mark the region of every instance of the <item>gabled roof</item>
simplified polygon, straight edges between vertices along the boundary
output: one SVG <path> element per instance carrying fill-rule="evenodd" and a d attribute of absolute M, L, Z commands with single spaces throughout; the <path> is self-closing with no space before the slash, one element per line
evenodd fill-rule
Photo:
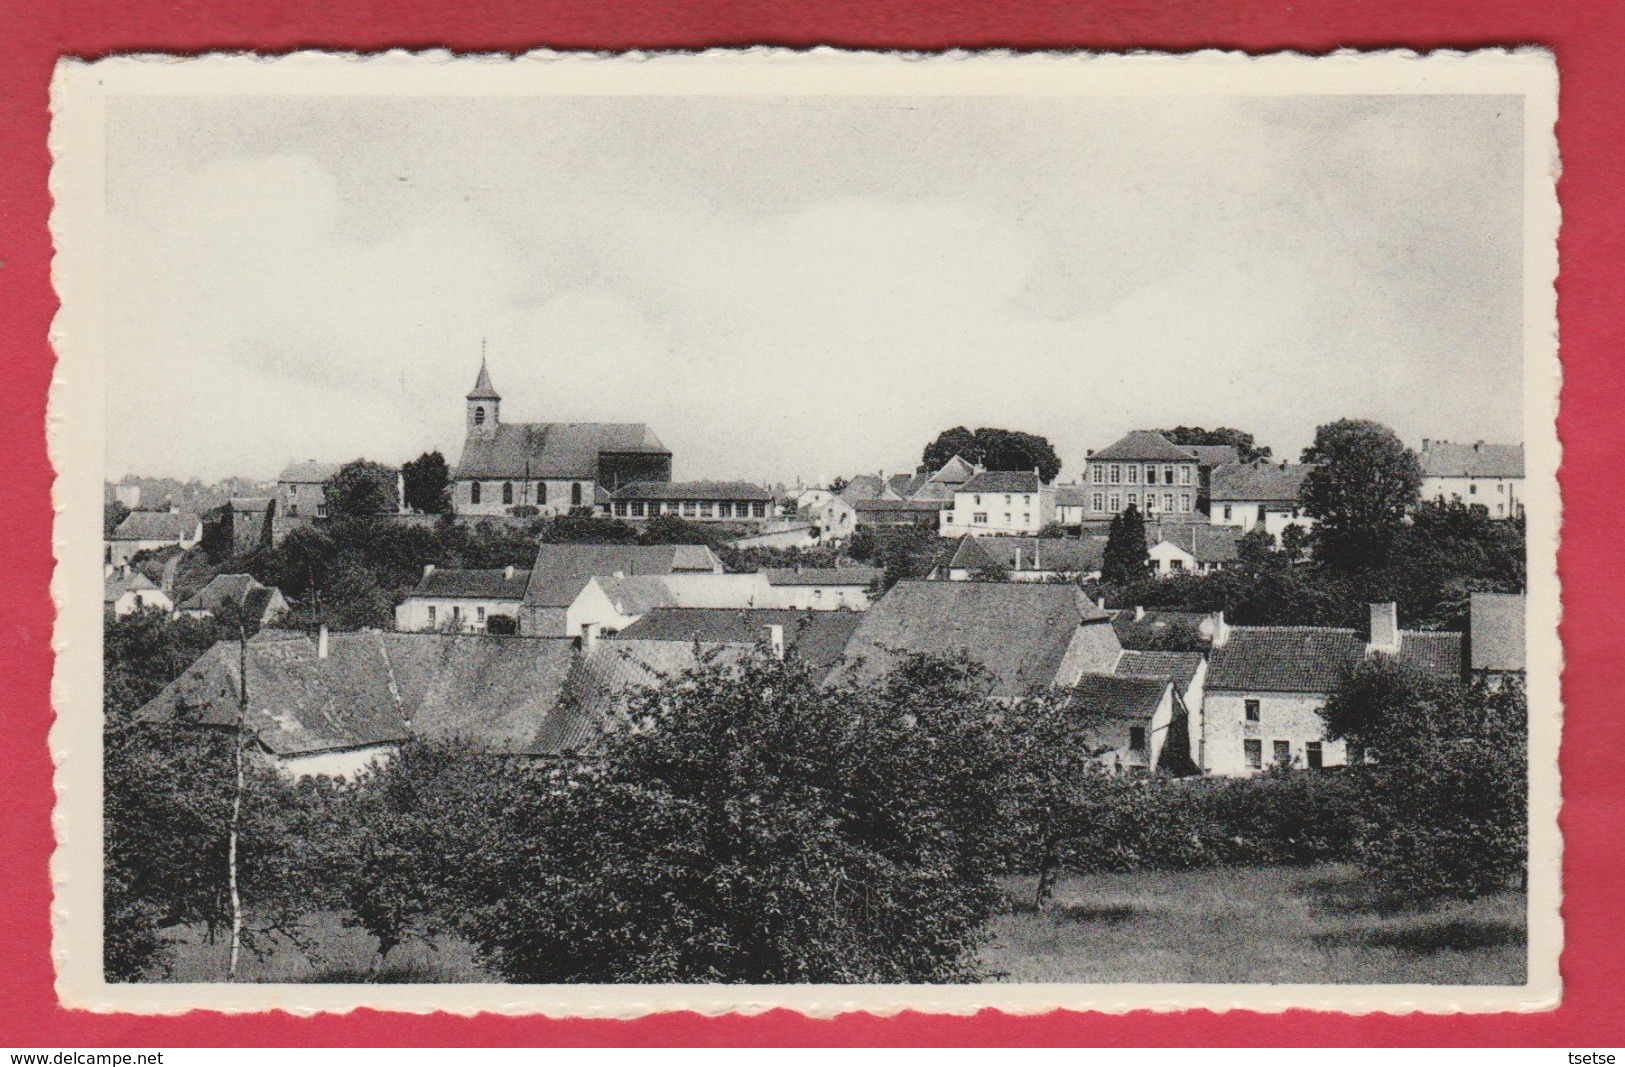
<path fill-rule="evenodd" d="M 1071 688 L 1070 693 L 1074 705 L 1093 715 L 1111 719 L 1148 722 L 1162 701 L 1170 684 L 1170 679 L 1144 679 L 1101 674 L 1083 674 Z"/>
<path fill-rule="evenodd" d="M 1238 450 L 1233 445 L 1181 445 L 1175 446 L 1195 454 L 1199 466 L 1213 468 L 1221 465 L 1239 463 L 1240 457 Z"/>
<path fill-rule="evenodd" d="M 848 566 L 828 568 L 768 568 L 764 571 L 770 584 L 776 586 L 856 586 L 867 587 L 873 583 L 880 574 L 879 568 L 867 566 Z"/>
<path fill-rule="evenodd" d="M 975 475 L 957 488 L 957 493 L 1035 493 L 1044 488 L 1037 474 L 1031 471 L 985 471 Z"/>
<path fill-rule="evenodd" d="M 391 675 L 402 696 L 412 735 L 441 739 L 460 739 L 497 752 L 531 753 L 555 716 L 577 653 L 574 639 L 391 633 L 384 635 Z"/>
<path fill-rule="evenodd" d="M 104 604 L 112 603 L 127 592 L 154 590 L 158 588 L 144 573 L 132 567 L 121 573 L 117 572 L 104 578 Z"/>
<path fill-rule="evenodd" d="M 341 468 L 341 464 L 329 463 L 320 463 L 314 460 L 290 463 L 277 478 L 278 483 L 296 483 L 301 484 L 324 483 L 336 475 Z"/>
<path fill-rule="evenodd" d="M 610 641 L 634 640 L 742 644 L 766 643 L 771 625 L 782 625 L 786 654 L 799 660 L 820 674 L 836 664 L 862 619 L 856 612 L 777 609 L 714 609 L 662 608 L 649 612 Z"/>
<path fill-rule="evenodd" d="M 907 653 L 953 655 L 962 652 L 989 670 L 994 682 L 993 695 L 1015 697 L 1056 683 L 1063 661 L 1081 624 L 1099 622 L 1104 631 L 1107 616 L 1071 585 L 1037 583 L 902 581 L 866 611 L 848 647 L 841 676 L 861 680 L 882 676 Z"/>
<path fill-rule="evenodd" d="M 119 523 L 109 539 L 117 541 L 180 541 L 191 537 L 196 533 L 198 521 L 195 516 L 181 512 L 133 511 Z"/>
<path fill-rule="evenodd" d="M 186 611 L 208 611 L 218 613 L 225 611 L 234 611 L 241 606 L 247 606 L 248 597 L 254 590 L 267 589 L 249 574 L 217 574 L 203 588 L 180 604 L 177 610 Z"/>
<path fill-rule="evenodd" d="M 270 510 L 273 502 L 271 497 L 231 497 L 228 502 L 231 511 L 255 513 Z"/>
<path fill-rule="evenodd" d="M 1428 440 L 1419 456 L 1422 472 L 1425 477 L 1465 477 L 1524 478 L 1524 449 L 1522 444 L 1514 445 L 1491 444 L 1482 442 L 1470 444 Z"/>
<path fill-rule="evenodd" d="M 638 482 L 625 485 L 612 494 L 612 499 L 617 501 L 636 500 L 660 500 L 771 501 L 774 495 L 762 486 L 743 481 L 692 481 L 688 482 Z"/>
<path fill-rule="evenodd" d="M 1347 672 L 1366 657 L 1365 637 L 1352 629 L 1313 627 L 1233 627 L 1226 644 L 1213 649 L 1206 689 L 1325 694 L 1333 691 Z M 1460 634 L 1402 631 L 1398 662 L 1444 678 L 1460 675 Z"/>
<path fill-rule="evenodd" d="M 926 482 L 927 476 L 923 474 L 900 473 L 893 475 L 886 480 L 886 490 L 900 499 L 907 499 L 911 497 L 914 491 Z"/>
<path fill-rule="evenodd" d="M 1073 484 L 1055 486 L 1057 507 L 1086 507 L 1087 491 L 1085 486 Z"/>
<path fill-rule="evenodd" d="M 1471 669 L 1475 671 L 1522 672 L 1526 670 L 1526 599 L 1523 594 L 1475 593 L 1470 594 L 1468 643 Z"/>
<path fill-rule="evenodd" d="M 738 662 L 753 652 L 754 644 L 702 644 L 680 641 L 615 640 L 600 641 L 590 655 L 577 659 L 559 703 L 536 736 L 528 751 L 539 754 L 560 755 L 587 749 L 623 719 L 629 704 L 641 691 L 675 678 L 707 661 L 726 665 Z"/>
<path fill-rule="evenodd" d="M 1202 662 L 1202 655 L 1197 652 L 1124 650 L 1113 672 L 1121 677 L 1145 679 L 1165 679 L 1174 682 L 1179 693 L 1184 694 L 1189 688 Z"/>
<path fill-rule="evenodd" d="M 1087 575 L 1100 570 L 1106 541 L 1100 538 L 1029 538 L 996 536 L 962 537 L 948 566 L 953 569 L 979 570 L 990 567 L 1009 572 L 1030 572 Z"/>
<path fill-rule="evenodd" d="M 1164 541 L 1178 548 L 1189 555 L 1199 563 L 1225 563 L 1235 561 L 1239 556 L 1238 547 L 1239 541 L 1246 531 L 1234 526 L 1215 526 L 1198 523 L 1182 524 L 1165 524 L 1160 527 L 1158 541 Z"/>
<path fill-rule="evenodd" d="M 596 582 L 620 614 L 640 616 L 652 610 L 677 606 L 677 599 L 663 577 L 648 575 L 616 577 L 595 576 L 591 581 Z"/>
<path fill-rule="evenodd" d="M 489 375 L 483 356 L 476 382 L 472 390 L 467 396 L 467 400 L 489 400 L 500 401 L 500 396 L 495 390 Z"/>
<path fill-rule="evenodd" d="M 837 495 L 849 504 L 854 506 L 861 501 L 877 499 L 886 487 L 885 482 L 877 475 L 856 475 L 846 483 Z"/>
<path fill-rule="evenodd" d="M 472 434 L 467 437 L 455 478 L 460 479 L 597 479 L 599 471 L 599 456 L 605 453 L 625 454 L 630 453 L 670 455 L 645 423 L 500 423 L 491 434 Z"/>
<path fill-rule="evenodd" d="M 1215 503 L 1246 501 L 1294 503 L 1298 501 L 1303 481 L 1314 466 L 1309 464 L 1273 464 L 1260 462 L 1247 464 L 1235 463 L 1218 466 L 1212 471 L 1210 498 Z"/>
<path fill-rule="evenodd" d="M 1154 431 L 1138 430 L 1126 434 L 1115 442 L 1091 455 L 1089 460 L 1193 462 L 1197 455 L 1192 451 L 1173 444 L 1163 435 Z"/>
<path fill-rule="evenodd" d="M 957 485 L 969 480 L 976 472 L 975 468 L 957 454 L 929 477 L 929 481 L 949 486 Z"/>
<path fill-rule="evenodd" d="M 522 600 L 531 574 L 529 570 L 513 569 L 510 578 L 507 569 L 471 569 L 437 568 L 424 576 L 409 596 L 503 600 Z"/>
<path fill-rule="evenodd" d="M 720 570 L 720 563 L 706 545 L 609 545 L 544 543 L 540 545 L 525 592 L 525 604 L 538 607 L 566 607 L 574 602 L 589 578 L 599 576 L 666 575 L 675 571 L 712 572 Z"/>

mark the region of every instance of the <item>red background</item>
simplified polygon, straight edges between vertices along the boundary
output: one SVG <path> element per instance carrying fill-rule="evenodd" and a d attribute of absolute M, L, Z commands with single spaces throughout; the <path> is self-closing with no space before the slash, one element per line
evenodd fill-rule
<path fill-rule="evenodd" d="M 1625 967 L 1618 916 L 1625 803 L 1625 724 L 1610 686 L 1622 653 L 1617 617 L 1625 543 L 1597 519 L 1611 509 L 1609 466 L 1620 457 L 1618 345 L 1625 155 L 1625 96 L 1621 92 L 1625 7 L 1619 2 L 1350 0 L 1179 0 L 1124 2 L 857 0 L 615 0 L 214 0 L 9 0 L 0 9 L 0 441 L 6 461 L 0 496 L 0 780 L 8 784 L 0 860 L 0 1046 L 447 1045 L 841 1043 L 1549 1045 L 1625 1045 Z M 1327 51 L 1345 47 L 1465 48 L 1535 44 L 1554 49 L 1561 71 L 1562 228 L 1559 294 L 1565 380 L 1559 429 L 1563 444 L 1566 714 L 1562 759 L 1565 905 L 1564 1003 L 1550 1013 L 1470 1017 L 1226 1013 L 939 1017 L 853 1015 L 821 1022 L 782 1011 L 751 1018 L 672 1014 L 628 1022 L 397 1015 L 373 1012 L 301 1020 L 282 1014 L 149 1018 L 68 1012 L 56 1006 L 49 953 L 51 765 L 47 750 L 51 627 L 50 470 L 42 431 L 52 358 L 45 336 L 57 303 L 49 282 L 48 84 L 56 58 L 140 51 L 444 48 L 475 52 L 557 49 L 689 49 L 756 44 L 931 50 L 951 48 Z"/>

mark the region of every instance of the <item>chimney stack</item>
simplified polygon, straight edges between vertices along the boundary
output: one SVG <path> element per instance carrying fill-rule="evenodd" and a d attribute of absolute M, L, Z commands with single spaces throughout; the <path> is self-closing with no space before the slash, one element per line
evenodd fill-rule
<path fill-rule="evenodd" d="M 329 633 L 327 624 L 323 623 L 319 627 L 318 642 L 318 659 L 324 659 L 328 658 L 329 650 Z"/>
<path fill-rule="evenodd" d="M 515 567 L 512 565 L 507 565 L 504 570 L 504 579 L 510 581 L 514 578 L 515 571 Z"/>
<path fill-rule="evenodd" d="M 783 660 L 785 655 L 784 628 L 782 624 L 771 624 L 767 627 L 769 636 L 769 645 L 772 656 L 776 660 Z"/>
<path fill-rule="evenodd" d="M 425 564 L 423 571 L 423 578 L 426 579 L 432 575 L 436 569 L 435 564 Z"/>
<path fill-rule="evenodd" d="M 1103 612 L 1107 610 L 1106 597 L 1102 595 L 1098 597 L 1097 603 L 1099 608 Z"/>
<path fill-rule="evenodd" d="M 1144 620 L 1145 610 L 1142 605 L 1136 605 L 1134 608 L 1134 619 L 1136 622 Z"/>
<path fill-rule="evenodd" d="M 599 623 L 583 623 L 581 629 L 581 647 L 584 654 L 590 655 L 595 652 L 599 638 Z"/>
<path fill-rule="evenodd" d="M 1211 619 L 1211 643 L 1213 648 L 1221 648 L 1228 644 L 1231 629 L 1225 618 L 1225 613 L 1221 610 L 1213 613 Z"/>
<path fill-rule="evenodd" d="M 1400 634 L 1397 616 L 1397 605 L 1393 602 L 1384 602 L 1370 604 L 1370 632 L 1367 649 L 1368 653 L 1383 653 L 1396 656 L 1400 649 Z"/>

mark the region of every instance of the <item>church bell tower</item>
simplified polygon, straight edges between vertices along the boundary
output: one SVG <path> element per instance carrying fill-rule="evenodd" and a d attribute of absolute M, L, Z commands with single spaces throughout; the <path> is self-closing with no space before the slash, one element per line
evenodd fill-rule
<path fill-rule="evenodd" d="M 493 387 L 483 355 L 477 380 L 472 390 L 467 396 L 467 431 L 470 436 L 494 437 L 499 424 L 500 396 Z"/>

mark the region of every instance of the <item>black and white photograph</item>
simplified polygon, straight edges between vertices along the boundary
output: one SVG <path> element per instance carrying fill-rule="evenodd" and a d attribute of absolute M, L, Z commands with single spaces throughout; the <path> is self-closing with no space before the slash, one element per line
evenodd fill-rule
<path fill-rule="evenodd" d="M 607 1014 L 784 1006 L 810 1011 L 1218 1007 L 1487 1011 L 1550 1006 L 1559 994 L 1556 232 L 1556 69 L 1546 52 L 1292 56 L 905 56 L 759 50 L 670 56 L 131 58 L 59 67 L 53 142 L 60 311 L 50 434 L 59 471 L 57 967 L 68 1001 L 101 1011 L 406 1009 Z"/>

